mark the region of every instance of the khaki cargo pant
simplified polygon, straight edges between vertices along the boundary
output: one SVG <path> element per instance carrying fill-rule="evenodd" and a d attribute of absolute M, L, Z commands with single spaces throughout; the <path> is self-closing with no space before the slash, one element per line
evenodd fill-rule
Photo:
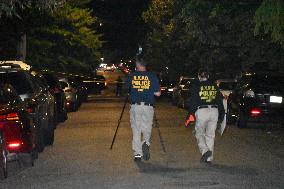
<path fill-rule="evenodd" d="M 130 120 L 133 136 L 132 144 L 132 148 L 134 152 L 134 155 L 138 154 L 143 155 L 142 150 L 142 146 L 145 141 L 147 145 L 150 145 L 150 141 L 152 129 L 153 117 L 154 113 L 154 109 L 152 106 L 142 105 L 131 105 L 130 112 Z M 141 138 L 141 133 L 143 136 L 142 141 Z"/>
<path fill-rule="evenodd" d="M 209 107 L 211 108 L 202 108 L 197 110 L 195 114 L 196 118 L 195 133 L 195 137 L 196 137 L 199 149 L 202 155 L 209 150 L 212 151 L 212 156 L 207 159 L 208 161 L 212 161 L 213 159 L 214 142 L 215 138 L 215 133 L 217 125 L 218 119 L 218 110 L 217 108 L 213 108 Z"/>

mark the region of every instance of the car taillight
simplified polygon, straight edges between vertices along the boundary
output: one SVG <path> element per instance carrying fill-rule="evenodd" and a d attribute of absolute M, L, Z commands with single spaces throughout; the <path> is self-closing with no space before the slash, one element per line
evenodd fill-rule
<path fill-rule="evenodd" d="M 20 146 L 24 143 L 21 141 L 11 141 L 7 143 L 7 149 L 11 151 L 11 150 L 15 150 L 19 148 L 20 148 Z"/>
<path fill-rule="evenodd" d="M 252 108 L 250 112 L 252 117 L 253 116 L 256 117 L 254 116 L 259 116 L 261 113 L 261 109 L 259 108 L 253 108 L 253 110 Z"/>
<path fill-rule="evenodd" d="M 0 115 L 0 121 L 14 121 L 19 120 L 19 116 L 18 113 L 8 113 L 10 114 Z"/>
<path fill-rule="evenodd" d="M 66 106 L 68 107 L 72 104 L 70 102 L 66 101 Z"/>
<path fill-rule="evenodd" d="M 65 90 L 63 91 L 65 92 L 72 92 L 72 89 L 70 88 Z"/>
<path fill-rule="evenodd" d="M 54 87 L 53 92 L 56 93 L 60 93 L 60 88 L 56 87 Z"/>
<path fill-rule="evenodd" d="M 24 132 L 22 130 L 23 126 L 22 122 L 18 121 L 5 121 L 7 122 L 2 122 L 2 128 L 5 138 L 7 149 L 9 151 L 13 151 L 17 150 L 22 147 L 22 144 L 24 144 L 22 139 L 23 137 L 22 133 Z"/>
<path fill-rule="evenodd" d="M 34 111 L 34 109 L 32 108 L 28 108 L 27 111 L 29 113 L 33 113 Z"/>

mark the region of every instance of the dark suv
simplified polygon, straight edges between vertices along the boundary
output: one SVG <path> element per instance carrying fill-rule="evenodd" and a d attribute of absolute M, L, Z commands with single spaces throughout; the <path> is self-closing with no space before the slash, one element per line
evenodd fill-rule
<path fill-rule="evenodd" d="M 284 119 L 284 104 L 283 100 L 284 94 L 284 74 L 245 74 L 239 80 L 235 89 L 229 97 L 228 100 L 228 117 L 230 121 L 235 120 L 231 118 L 236 118 L 236 122 L 238 127 L 246 127 L 249 122 L 277 122 L 283 123 Z"/>
<path fill-rule="evenodd" d="M 47 95 L 46 91 L 38 84 L 36 80 L 29 72 L 19 69 L 0 69 L 0 81 L 2 82 L 11 84 L 15 89 L 17 93 L 25 103 L 36 126 L 36 136 L 37 134 L 36 149 L 40 152 L 44 150 L 45 144 L 52 144 L 54 140 L 54 100 L 52 95 Z"/>

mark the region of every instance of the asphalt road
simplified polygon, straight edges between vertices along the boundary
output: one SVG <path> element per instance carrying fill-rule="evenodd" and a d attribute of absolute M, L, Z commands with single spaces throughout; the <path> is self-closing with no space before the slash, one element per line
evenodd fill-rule
<path fill-rule="evenodd" d="M 188 129 L 183 127 L 183 122 L 185 111 L 172 106 L 166 102 L 157 102 L 156 113 L 162 140 L 162 145 L 159 136 L 159 131 L 157 127 L 153 128 L 151 151 L 151 158 L 148 162 L 143 161 L 139 163 L 134 162 L 132 158 L 131 141 L 131 132 L 129 122 L 128 105 L 123 117 L 113 149 L 109 150 L 112 139 L 123 105 L 123 99 L 99 96 L 93 98 L 87 103 L 83 104 L 79 111 L 69 114 L 69 119 L 64 123 L 59 125 L 56 131 L 55 142 L 53 146 L 46 148 L 36 161 L 34 167 L 21 167 L 15 162 L 10 163 L 11 171 L 9 178 L 0 182 L 0 188 L 6 189 L 30 188 L 49 189 L 80 188 L 119 188 L 123 189 L 144 188 L 225 188 L 284 188 L 284 157 L 283 146 L 284 142 L 283 132 L 278 130 L 270 132 L 262 129 L 240 129 L 233 127 L 229 127 L 223 137 L 217 136 L 215 151 L 215 160 L 212 165 L 204 165 L 199 162 L 200 155 L 197 148 L 195 139 L 192 133 L 192 128 Z M 163 152 L 163 144 L 166 152 Z"/>
<path fill-rule="evenodd" d="M 194 136 L 191 128 L 184 128 L 183 123 L 186 111 L 173 106 L 166 101 L 158 101 L 156 108 L 156 114 L 159 128 L 153 127 L 151 150 L 151 157 L 150 161 L 135 162 L 132 157 L 131 142 L 131 132 L 129 120 L 129 106 L 127 104 L 113 149 L 109 150 L 123 105 L 124 98 L 112 97 L 109 91 L 107 95 L 92 96 L 88 102 L 83 104 L 79 111 L 69 114 L 69 118 L 65 123 L 59 124 L 56 130 L 54 145 L 46 148 L 36 161 L 34 167 L 21 166 L 16 162 L 9 163 L 10 173 L 8 179 L 0 181 L 0 189 L 55 189 L 124 189 L 151 188 L 156 189 L 194 188 L 235 189 L 284 188 L 284 130 L 269 130 L 252 128 L 246 129 L 239 129 L 232 126 L 227 129 L 222 137 L 217 134 L 215 146 L 215 160 L 210 166 L 199 163 L 200 156 Z"/>

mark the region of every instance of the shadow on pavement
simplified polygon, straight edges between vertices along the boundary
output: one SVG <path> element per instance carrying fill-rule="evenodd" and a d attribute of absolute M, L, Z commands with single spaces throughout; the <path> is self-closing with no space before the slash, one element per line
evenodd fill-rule
<path fill-rule="evenodd" d="M 209 172 L 210 171 L 219 172 L 225 174 L 236 175 L 251 176 L 255 176 L 259 175 L 258 171 L 255 169 L 247 167 L 231 166 L 227 165 L 215 164 L 209 164 L 205 166 L 208 167 Z"/>
<path fill-rule="evenodd" d="M 180 172 L 184 172 L 187 170 L 183 168 L 172 168 L 165 166 L 157 164 L 147 163 L 146 163 L 142 161 L 135 161 L 135 164 L 136 162 L 138 169 L 139 167 L 140 172 L 145 173 L 163 173 Z"/>

